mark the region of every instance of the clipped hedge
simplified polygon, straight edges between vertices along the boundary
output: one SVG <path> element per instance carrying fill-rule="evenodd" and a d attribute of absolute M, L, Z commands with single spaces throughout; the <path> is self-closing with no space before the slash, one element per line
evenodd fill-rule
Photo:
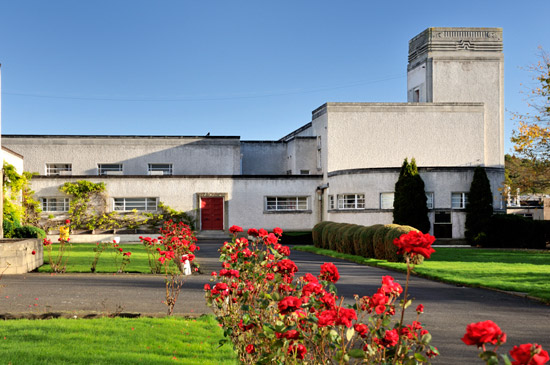
<path fill-rule="evenodd" d="M 329 221 L 324 221 L 317 224 L 313 227 L 312 232 L 313 245 L 316 247 L 322 247 L 322 234 L 324 227 L 328 224 L 333 223 Z"/>
<path fill-rule="evenodd" d="M 393 224 L 388 224 L 378 228 L 375 232 L 373 236 L 374 258 L 383 260 L 386 259 L 386 248 L 385 237 L 388 232 L 394 228 L 399 227 L 399 225 Z"/>
<path fill-rule="evenodd" d="M 405 258 L 401 255 L 397 255 L 397 247 L 393 243 L 394 239 L 400 236 L 416 229 L 410 226 L 403 226 L 395 224 L 381 225 L 383 224 L 377 224 L 370 226 L 365 226 L 353 224 L 324 221 L 314 226 L 312 232 L 313 242 L 316 247 L 333 250 L 342 253 L 357 255 L 367 258 L 373 258 L 395 262 L 402 262 Z M 419 264 L 423 261 L 423 256 L 417 256 L 412 263 Z"/>
<path fill-rule="evenodd" d="M 355 250 L 354 236 L 356 232 L 361 231 L 359 230 L 363 228 L 363 226 L 354 224 L 349 227 L 343 232 L 343 244 L 344 242 L 343 252 L 348 254 L 357 255 L 356 248 Z"/>
<path fill-rule="evenodd" d="M 398 248 L 393 242 L 393 241 L 401 236 L 401 235 L 406 234 L 412 231 L 419 231 L 411 226 L 399 226 L 393 228 L 388 231 L 384 238 L 385 250 L 385 256 L 387 261 L 394 262 L 405 262 L 405 257 L 401 254 L 397 254 Z"/>
<path fill-rule="evenodd" d="M 364 227 L 360 232 L 359 236 L 354 236 L 355 241 L 354 242 L 357 252 L 357 254 L 363 257 L 368 258 L 374 258 L 374 249 L 373 238 L 376 230 L 384 226 L 381 224 L 374 224 L 376 225 L 368 226 Z"/>

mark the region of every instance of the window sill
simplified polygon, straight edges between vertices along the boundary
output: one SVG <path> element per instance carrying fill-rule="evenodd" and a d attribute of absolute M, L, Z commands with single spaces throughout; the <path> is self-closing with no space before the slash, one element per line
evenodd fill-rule
<path fill-rule="evenodd" d="M 270 211 L 264 210 L 263 214 L 312 214 L 312 210 L 268 210 Z"/>

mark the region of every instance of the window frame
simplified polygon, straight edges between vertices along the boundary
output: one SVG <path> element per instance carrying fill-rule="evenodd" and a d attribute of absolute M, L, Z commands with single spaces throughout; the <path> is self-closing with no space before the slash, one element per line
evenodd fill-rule
<path fill-rule="evenodd" d="M 350 210 L 365 209 L 365 193 L 344 193 L 342 194 L 337 194 L 336 203 L 337 201 L 337 210 Z M 353 203 L 350 202 L 353 200 Z"/>
<path fill-rule="evenodd" d="M 393 210 L 394 208 L 395 192 L 381 192 L 379 195 L 379 199 L 380 209 L 383 210 Z M 385 201 L 387 201 L 387 199 L 383 199 L 384 195 L 385 197 L 387 195 L 391 195 L 391 202 L 390 206 L 386 206 L 382 203 Z"/>
<path fill-rule="evenodd" d="M 70 163 L 46 163 L 46 176 L 54 176 L 65 175 L 67 174 L 62 174 L 62 172 L 69 172 L 71 173 L 66 175 L 72 175 L 72 164 Z"/>
<path fill-rule="evenodd" d="M 109 175 L 109 173 L 114 172 L 119 172 L 123 173 L 123 164 L 121 163 L 98 163 L 97 167 L 98 175 L 100 176 L 105 175 Z M 113 168 L 108 168 L 105 166 L 118 166 L 117 170 Z"/>
<path fill-rule="evenodd" d="M 468 192 L 451 192 L 451 208 L 454 209 L 465 209 L 467 204 L 468 204 Z M 459 206 L 455 205 L 455 201 L 454 196 L 458 195 L 459 193 L 460 195 L 460 202 Z"/>
<path fill-rule="evenodd" d="M 40 206 L 43 212 L 68 212 L 70 208 L 70 198 L 60 197 L 40 197 Z M 51 205 L 57 207 L 62 206 L 62 208 L 60 209 L 53 209 L 55 210 L 49 209 Z M 55 203 L 50 201 L 55 200 Z"/>
<path fill-rule="evenodd" d="M 264 196 L 264 211 L 269 212 L 301 212 L 308 211 L 310 206 L 309 200 L 309 196 Z M 285 202 L 285 200 L 289 200 L 294 198 L 295 202 L 293 206 L 291 201 Z M 289 208 L 284 209 L 285 205 Z M 270 199 L 272 200 L 270 203 Z"/>
<path fill-rule="evenodd" d="M 148 175 L 173 175 L 173 164 L 171 163 L 148 163 Z M 163 168 L 157 166 L 159 166 L 166 166 Z M 158 174 L 157 172 L 162 172 L 162 174 Z"/>
<path fill-rule="evenodd" d="M 112 204 L 112 211 L 123 212 L 130 212 L 134 210 L 139 211 L 158 211 L 159 199 L 158 197 L 113 197 Z M 138 206 L 132 206 L 128 207 L 129 203 L 128 200 L 143 200 L 143 204 L 144 209 L 142 209 Z M 151 207 L 149 205 L 153 199 L 154 201 L 154 209 L 150 209 Z M 117 207 L 117 199 L 119 202 Z M 133 204 L 137 204 L 137 202 L 133 202 Z M 120 204 L 122 205 L 122 209 L 120 208 Z M 119 201 L 122 200 L 122 202 Z"/>
<path fill-rule="evenodd" d="M 429 210 L 433 210 L 435 206 L 434 196 L 434 192 L 426 192 L 426 199 L 427 197 L 426 205 L 428 209 Z M 430 204 L 430 200 L 431 202 L 431 207 Z"/>

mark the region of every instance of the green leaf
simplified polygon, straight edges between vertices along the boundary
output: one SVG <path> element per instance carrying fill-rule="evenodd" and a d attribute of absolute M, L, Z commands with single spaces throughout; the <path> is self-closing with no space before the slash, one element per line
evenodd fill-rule
<path fill-rule="evenodd" d="M 503 357 L 504 363 L 506 365 L 512 365 L 512 364 L 510 360 L 507 355 L 501 355 L 502 359 Z"/>
<path fill-rule="evenodd" d="M 404 307 L 405 309 L 409 307 L 412 303 L 412 300 L 409 299 L 404 305 Z"/>
<path fill-rule="evenodd" d="M 350 341 L 353 337 L 355 333 L 355 331 L 353 327 L 349 328 L 346 332 L 346 337 L 347 341 Z"/>
<path fill-rule="evenodd" d="M 363 350 L 359 349 L 352 349 L 348 352 L 349 356 L 350 356 L 354 358 L 363 358 L 365 357 L 365 353 Z"/>
<path fill-rule="evenodd" d="M 429 333 L 427 333 L 421 337 L 421 342 L 426 345 L 430 343 L 432 339 L 432 335 Z"/>
<path fill-rule="evenodd" d="M 415 353 L 414 355 L 415 359 L 419 361 L 426 362 L 428 361 L 426 357 L 425 357 L 420 353 Z"/>

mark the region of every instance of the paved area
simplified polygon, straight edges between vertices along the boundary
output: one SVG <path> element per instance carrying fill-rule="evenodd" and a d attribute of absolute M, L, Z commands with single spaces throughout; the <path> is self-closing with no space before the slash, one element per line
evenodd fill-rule
<path fill-rule="evenodd" d="M 550 351 L 550 307 L 534 301 L 497 292 L 440 283 L 420 278 L 413 278 L 410 285 L 410 295 L 415 299 L 413 307 L 422 302 L 427 313 L 420 318 L 433 335 L 433 343 L 443 354 L 434 364 L 479 363 L 476 349 L 461 342 L 467 324 L 490 319 L 497 323 L 508 336 L 508 341 L 503 350 L 508 351 L 514 345 L 537 342 Z M 119 312 L 133 312 L 145 315 L 163 315 L 167 308 L 162 302 L 164 295 L 164 280 L 163 276 L 123 274 L 116 275 L 98 274 L 66 274 L 56 275 L 31 273 L 24 275 L 4 276 L 0 282 L 0 314 L 36 313 L 63 311 L 79 316 L 92 312 L 107 314 Z M 372 295 L 379 286 L 382 275 L 391 275 L 404 286 L 406 275 L 303 252 L 293 251 L 291 257 L 303 273 L 310 272 L 317 275 L 322 262 L 335 262 L 342 276 L 337 286 L 340 295 L 350 299 L 355 295 Z M 203 287 L 210 279 L 209 272 L 220 268 L 217 258 L 218 242 L 202 243 L 198 257 L 205 274 L 190 277 L 185 284 L 175 309 L 177 314 L 192 315 L 211 313 L 204 300 Z"/>

